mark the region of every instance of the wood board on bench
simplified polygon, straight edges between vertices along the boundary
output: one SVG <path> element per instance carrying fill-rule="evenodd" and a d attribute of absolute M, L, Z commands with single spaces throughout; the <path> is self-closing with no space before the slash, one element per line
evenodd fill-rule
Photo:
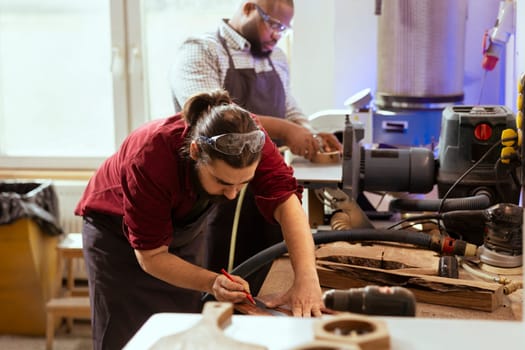
<path fill-rule="evenodd" d="M 503 304 L 492 312 L 482 311 L 475 309 L 433 304 L 417 300 L 416 317 L 431 318 L 470 319 L 522 321 L 523 317 L 523 288 L 511 294 L 503 296 Z M 427 272 L 436 273 L 439 257 L 435 252 L 415 248 L 403 247 L 399 245 L 386 243 L 381 245 L 370 246 L 358 244 L 351 244 L 344 242 L 330 243 L 330 249 L 341 248 L 346 255 L 353 254 L 359 255 L 360 249 L 371 251 L 375 250 L 375 254 L 381 258 L 382 254 L 385 261 L 393 257 L 400 259 L 407 259 L 406 264 L 415 264 L 408 261 L 417 260 L 416 266 L 420 266 L 424 269 L 433 270 Z M 288 255 L 284 256 L 274 261 L 258 294 L 259 297 L 264 297 L 287 291 L 293 284 L 293 271 Z M 316 252 L 318 257 L 322 257 L 332 253 L 326 249 L 328 245 L 320 245 Z M 461 269 L 459 273 L 461 279 L 475 279 Z M 522 279 L 521 271 L 518 275 L 509 277 Z M 323 286 L 323 290 L 331 289 Z M 435 265 L 436 270 L 433 271 Z"/>
<path fill-rule="evenodd" d="M 492 312 L 503 304 L 503 286 L 496 283 L 490 283 L 478 280 L 466 279 L 464 273 L 460 273 L 460 279 L 445 278 L 437 276 L 439 257 L 435 252 L 401 245 L 385 243 L 371 245 L 353 244 L 345 242 L 336 242 L 321 246 L 316 253 L 318 260 L 318 272 L 321 284 L 325 288 L 345 289 L 365 286 L 370 284 L 398 286 L 406 287 L 413 292 L 418 302 L 458 307 Z"/>

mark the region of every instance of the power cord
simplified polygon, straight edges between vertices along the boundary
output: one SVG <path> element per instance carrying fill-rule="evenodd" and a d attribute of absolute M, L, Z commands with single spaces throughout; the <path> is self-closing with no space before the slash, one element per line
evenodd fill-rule
<path fill-rule="evenodd" d="M 239 194 L 236 206 L 233 223 L 232 228 L 232 232 L 230 242 L 229 256 L 227 270 L 229 272 L 233 271 L 233 266 L 234 262 L 236 246 L 236 241 L 238 229 L 238 225 L 242 208 L 242 206 L 246 190 L 248 186 L 246 184 L 241 190 Z"/>

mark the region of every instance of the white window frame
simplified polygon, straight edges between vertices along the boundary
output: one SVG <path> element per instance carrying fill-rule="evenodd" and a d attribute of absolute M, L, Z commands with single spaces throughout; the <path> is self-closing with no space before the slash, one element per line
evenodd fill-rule
<path fill-rule="evenodd" d="M 146 98 L 144 82 L 144 67 L 142 60 L 142 49 L 141 0 L 107 0 L 110 8 L 111 27 L 111 63 L 108 69 L 112 71 L 114 111 L 113 115 L 115 127 L 114 144 L 115 151 L 129 132 L 143 123 L 147 120 Z M 43 170 L 60 170 L 95 169 L 104 161 L 105 157 L 34 157 L 4 156 L 0 155 L 0 169 L 5 171 L 14 170 L 36 169 Z"/>
<path fill-rule="evenodd" d="M 144 40 L 143 9 L 145 0 L 107 0 L 110 12 L 111 52 L 111 61 L 108 68 L 112 72 L 113 94 L 113 119 L 115 131 L 114 138 L 114 151 L 116 151 L 121 143 L 130 132 L 151 119 L 148 97 L 146 53 Z M 0 173 L 4 173 L 19 170 L 57 171 L 66 170 L 96 170 L 107 157 L 34 157 L 6 156 L 0 154 Z M 286 39 L 285 47 L 289 50 L 289 39 Z"/>

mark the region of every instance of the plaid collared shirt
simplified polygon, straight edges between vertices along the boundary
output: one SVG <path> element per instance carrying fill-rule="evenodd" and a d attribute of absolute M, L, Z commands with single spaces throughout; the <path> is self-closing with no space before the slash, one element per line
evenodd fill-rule
<path fill-rule="evenodd" d="M 170 73 L 170 83 L 176 111 L 180 111 L 185 101 L 193 94 L 212 89 L 223 88 L 226 74 L 229 64 L 228 54 L 222 45 L 216 31 L 192 37 L 185 40 L 179 49 L 175 62 Z M 227 24 L 225 20 L 220 20 L 218 31 L 224 39 L 237 69 L 252 68 L 257 72 L 271 71 L 272 67 L 267 59 L 252 56 L 250 52 L 250 43 Z M 289 68 L 286 56 L 280 47 L 275 47 L 270 57 L 277 72 L 284 86 L 286 97 L 286 113 L 284 117 L 290 120 L 304 123 L 306 119 L 290 92 Z"/>

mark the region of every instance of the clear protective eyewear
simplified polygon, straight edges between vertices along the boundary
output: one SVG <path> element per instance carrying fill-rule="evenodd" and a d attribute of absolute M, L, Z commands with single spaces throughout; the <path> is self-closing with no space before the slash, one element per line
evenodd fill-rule
<path fill-rule="evenodd" d="M 209 145 L 217 151 L 227 155 L 240 155 L 246 146 L 253 154 L 261 151 L 265 143 L 265 133 L 259 129 L 248 133 L 231 133 L 223 134 L 211 137 L 201 136 L 199 137 L 199 141 Z"/>
<path fill-rule="evenodd" d="M 274 31 L 280 33 L 282 33 L 289 29 L 291 28 L 283 23 L 267 14 L 259 5 L 255 4 L 254 4 L 260 16 L 267 25 Z"/>

